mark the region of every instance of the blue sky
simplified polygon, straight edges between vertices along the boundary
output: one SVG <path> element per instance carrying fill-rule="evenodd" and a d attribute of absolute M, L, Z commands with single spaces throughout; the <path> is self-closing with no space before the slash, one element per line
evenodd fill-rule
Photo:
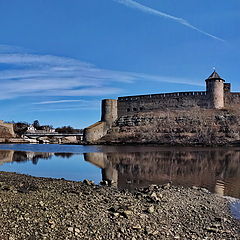
<path fill-rule="evenodd" d="M 240 84 L 238 80 L 240 59 L 240 1 L 236 0 L 201 1 L 183 0 L 83 0 L 40 0 L 36 1 L 28 0 L 21 1 L 17 0 L 8 1 L 0 0 L 0 114 L 0 119 L 7 121 L 22 121 L 33 122 L 36 118 L 43 124 L 50 124 L 56 126 L 71 125 L 80 129 L 100 120 L 100 99 L 129 95 L 179 91 L 205 90 L 204 81 L 211 73 L 214 66 L 221 76 L 231 83 L 234 91 L 240 91 Z"/>

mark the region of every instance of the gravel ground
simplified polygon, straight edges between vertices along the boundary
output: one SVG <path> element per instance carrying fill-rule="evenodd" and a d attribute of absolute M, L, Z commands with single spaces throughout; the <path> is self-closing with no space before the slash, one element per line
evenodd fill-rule
<path fill-rule="evenodd" d="M 80 182 L 75 182 L 55 179 L 39 178 L 12 173 L 0 172 L 0 240 L 31 239 L 92 239 L 126 239 L 130 240 L 145 239 L 202 239 L 240 239 L 240 221 L 235 220 L 229 212 L 227 200 L 210 193 L 206 190 L 195 187 L 191 188 L 184 188 L 167 185 L 161 186 L 152 185 L 144 189 L 139 189 L 134 192 L 121 191 L 111 187 L 104 187 L 96 185 L 87 180 Z"/>

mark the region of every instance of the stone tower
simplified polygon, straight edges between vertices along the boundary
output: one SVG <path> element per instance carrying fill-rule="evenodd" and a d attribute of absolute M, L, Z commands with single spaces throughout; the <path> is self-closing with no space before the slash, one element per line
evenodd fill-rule
<path fill-rule="evenodd" d="M 220 109 L 224 107 L 224 84 L 225 80 L 224 80 L 220 77 L 216 71 L 214 71 L 209 77 L 209 78 L 205 80 L 206 82 L 206 90 L 207 94 L 209 97 L 209 108 L 218 109 Z"/>
<path fill-rule="evenodd" d="M 112 126 L 113 122 L 117 119 L 118 115 L 117 114 L 117 100 L 111 99 L 106 99 L 102 100 L 102 115 L 101 120 L 102 122 L 106 122 L 107 126 Z"/>

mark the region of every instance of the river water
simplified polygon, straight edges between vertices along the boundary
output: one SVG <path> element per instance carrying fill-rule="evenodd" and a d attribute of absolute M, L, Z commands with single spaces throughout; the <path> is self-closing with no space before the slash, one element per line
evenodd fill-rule
<path fill-rule="evenodd" d="M 0 145 L 0 171 L 7 171 L 27 174 L 40 177 L 64 178 L 68 180 L 73 180 L 77 181 L 85 179 L 93 180 L 96 184 L 103 180 L 111 181 L 118 187 L 122 189 L 126 188 L 131 190 L 137 187 L 143 187 L 152 184 L 163 184 L 169 182 L 175 185 L 188 186 L 197 186 L 206 188 L 210 191 L 222 195 L 240 199 L 240 148 L 203 148 L 147 146 L 94 146 L 72 145 L 51 145 L 11 144 Z"/>

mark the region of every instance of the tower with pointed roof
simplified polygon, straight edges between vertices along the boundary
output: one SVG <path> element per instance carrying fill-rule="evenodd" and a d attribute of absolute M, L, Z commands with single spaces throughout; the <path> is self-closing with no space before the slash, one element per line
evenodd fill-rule
<path fill-rule="evenodd" d="M 210 75 L 208 79 L 204 80 L 206 81 L 206 91 L 209 98 L 209 108 L 219 109 L 224 108 L 224 84 L 225 80 L 220 77 L 218 73 L 214 70 L 214 72 Z"/>

